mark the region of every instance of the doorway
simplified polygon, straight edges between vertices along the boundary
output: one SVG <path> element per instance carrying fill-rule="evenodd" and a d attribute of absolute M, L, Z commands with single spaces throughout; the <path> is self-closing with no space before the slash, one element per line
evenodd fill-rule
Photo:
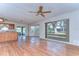
<path fill-rule="evenodd" d="M 27 34 L 26 31 L 26 27 L 21 26 L 17 26 L 16 28 L 16 32 L 17 30 L 19 37 L 20 35 L 25 36 Z"/>
<path fill-rule="evenodd" d="M 20 48 L 23 44 L 27 43 L 26 42 L 27 30 L 27 28 L 23 26 L 17 26 L 16 28 L 16 32 L 18 32 L 18 45 Z"/>

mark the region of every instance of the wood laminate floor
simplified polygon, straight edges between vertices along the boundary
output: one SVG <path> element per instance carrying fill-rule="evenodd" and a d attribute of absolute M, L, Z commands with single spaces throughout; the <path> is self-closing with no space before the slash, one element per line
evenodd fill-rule
<path fill-rule="evenodd" d="M 73 56 L 78 56 L 79 54 L 79 47 L 71 45 L 58 42 L 54 41 L 51 41 L 41 40 L 37 37 L 30 37 L 25 40 L 21 41 L 14 41 L 8 42 L 0 43 L 0 55 L 3 56 L 70 56 L 68 55 Z"/>

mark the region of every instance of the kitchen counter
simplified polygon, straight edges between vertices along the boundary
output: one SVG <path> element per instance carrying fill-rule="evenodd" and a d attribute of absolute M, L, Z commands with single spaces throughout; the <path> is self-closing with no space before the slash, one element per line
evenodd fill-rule
<path fill-rule="evenodd" d="M 3 42 L 16 40 L 18 39 L 18 33 L 16 32 L 9 31 L 7 32 L 2 31 L 4 32 L 0 32 L 0 42 Z"/>

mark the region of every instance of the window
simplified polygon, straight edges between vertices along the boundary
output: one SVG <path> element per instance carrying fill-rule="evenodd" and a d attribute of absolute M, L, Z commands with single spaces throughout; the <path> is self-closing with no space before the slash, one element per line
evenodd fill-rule
<path fill-rule="evenodd" d="M 8 31 L 9 29 L 9 25 L 7 24 L 0 24 L 0 31 Z"/>
<path fill-rule="evenodd" d="M 31 26 L 31 32 L 35 32 L 35 26 Z"/>
<path fill-rule="evenodd" d="M 69 19 L 65 19 L 67 20 L 61 20 L 50 22 L 45 23 L 45 30 L 46 28 L 45 33 L 45 37 L 48 38 L 54 38 L 58 39 L 56 38 L 60 39 L 58 38 L 63 39 L 69 39 Z"/>
<path fill-rule="evenodd" d="M 31 26 L 31 32 L 38 32 L 39 30 L 39 26 Z"/>
<path fill-rule="evenodd" d="M 52 23 L 50 23 L 47 25 L 47 31 L 48 29 L 47 33 L 49 34 L 52 34 L 54 32 L 54 28 Z"/>
<path fill-rule="evenodd" d="M 55 33 L 64 33 L 65 32 L 64 29 L 64 20 L 60 20 L 62 21 L 57 21 L 55 28 Z"/>
<path fill-rule="evenodd" d="M 31 26 L 30 32 L 30 36 L 39 36 L 39 25 L 34 25 L 36 26 Z"/>

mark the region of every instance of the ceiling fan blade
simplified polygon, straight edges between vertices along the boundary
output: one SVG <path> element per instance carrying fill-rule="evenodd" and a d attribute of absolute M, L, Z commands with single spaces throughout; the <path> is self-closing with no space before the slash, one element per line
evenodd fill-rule
<path fill-rule="evenodd" d="M 43 14 L 39 14 L 43 17 L 45 17 L 45 15 Z"/>
<path fill-rule="evenodd" d="M 44 11 L 46 12 L 41 12 L 44 13 L 51 13 L 51 11 Z"/>
<path fill-rule="evenodd" d="M 38 12 L 29 11 L 29 13 L 36 13 Z"/>

